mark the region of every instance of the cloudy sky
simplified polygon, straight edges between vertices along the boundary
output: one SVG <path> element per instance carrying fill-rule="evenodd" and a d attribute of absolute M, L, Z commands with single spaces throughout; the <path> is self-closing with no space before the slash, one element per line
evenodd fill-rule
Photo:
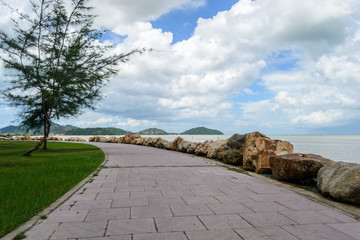
<path fill-rule="evenodd" d="M 136 131 L 151 127 L 161 128 L 169 132 L 181 132 L 193 127 L 204 126 L 221 130 L 227 134 L 260 131 L 266 134 L 360 134 L 360 2 L 356 0 L 325 0 L 321 1 L 307 0 L 169 0 L 91 0 L 90 4 L 95 7 L 94 13 L 98 15 L 96 27 L 110 30 L 100 42 L 109 41 L 116 45 L 116 51 L 125 52 L 135 48 L 151 48 L 155 51 L 131 57 L 130 62 L 121 65 L 120 73 L 111 79 L 103 91 L 104 97 L 95 111 L 84 110 L 84 114 L 74 119 L 60 119 L 59 124 L 70 124 L 82 127 L 115 127 Z M 9 125 L 16 119 L 16 110 L 9 108 L 3 100 L 0 104 L 0 128 Z M 9 13 L 1 9 L 0 28 L 9 27 Z M 6 85 L 0 79 L 0 88 Z M 12 4 L 21 3 L 13 0 Z"/>

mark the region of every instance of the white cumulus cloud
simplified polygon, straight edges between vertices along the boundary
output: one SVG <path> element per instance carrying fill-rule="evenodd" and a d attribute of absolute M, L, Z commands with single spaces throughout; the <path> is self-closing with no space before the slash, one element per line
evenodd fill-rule
<path fill-rule="evenodd" d="M 97 111 L 96 121 L 105 115 L 113 119 L 111 125 L 135 127 L 142 125 L 153 126 L 162 123 L 190 122 L 192 126 L 208 124 L 226 128 L 233 133 L 243 126 L 245 130 L 251 130 L 276 128 L 298 129 L 309 129 L 327 126 L 339 126 L 360 120 L 360 66 L 360 2 L 356 0 L 326 0 L 322 1 L 306 0 L 299 1 L 279 0 L 241 0 L 229 10 L 221 12 L 209 19 L 198 19 L 193 35 L 189 39 L 173 44 L 172 33 L 153 28 L 149 20 L 153 20 L 174 9 L 199 7 L 207 3 L 203 0 L 170 0 L 146 1 L 134 0 L 118 1 L 112 0 L 96 1 L 91 1 L 99 15 L 97 25 L 109 28 L 115 33 L 126 36 L 123 42 L 117 44 L 115 51 L 120 52 L 128 51 L 134 48 L 153 48 L 154 51 L 131 57 L 130 62 L 120 65 L 121 71 L 119 75 L 113 78 L 103 90 L 105 97 Z M 243 102 L 235 96 L 251 96 L 252 100 Z M 259 82 L 259 89 L 252 89 L 254 82 Z M 278 64 L 285 65 L 289 63 L 289 67 L 280 68 Z M 268 93 L 261 97 L 261 91 Z"/>

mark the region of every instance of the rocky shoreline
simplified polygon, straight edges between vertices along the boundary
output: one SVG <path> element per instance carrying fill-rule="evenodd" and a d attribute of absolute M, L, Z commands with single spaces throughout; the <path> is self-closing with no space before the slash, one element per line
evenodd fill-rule
<path fill-rule="evenodd" d="M 222 161 L 227 164 L 233 165 L 258 174 L 271 174 L 277 180 L 305 185 L 310 183 L 316 185 L 321 194 L 337 201 L 360 205 L 360 164 L 337 162 L 324 158 L 318 155 L 311 154 L 293 153 L 293 146 L 290 142 L 272 139 L 258 132 L 244 134 L 235 134 L 229 138 L 224 140 L 207 140 L 202 143 L 188 141 L 179 136 L 174 141 L 168 141 L 158 137 L 143 137 L 139 134 L 127 134 L 122 137 L 108 137 L 94 136 L 89 138 L 89 142 L 117 143 L 141 145 L 182 152 L 192 154 Z M 85 139 L 78 137 L 63 138 L 57 137 L 50 137 L 49 140 L 56 141 L 65 141 L 86 142 Z M 40 140 L 40 137 L 33 137 L 28 136 L 18 137 L 10 137 L 2 136 L 0 140 Z"/>

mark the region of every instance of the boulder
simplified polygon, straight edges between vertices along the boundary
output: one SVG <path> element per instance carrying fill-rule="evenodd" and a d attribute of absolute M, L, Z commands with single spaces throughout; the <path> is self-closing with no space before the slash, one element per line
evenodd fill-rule
<path fill-rule="evenodd" d="M 181 141 L 178 147 L 178 151 L 186 153 L 189 145 L 191 142 L 189 141 L 184 140 L 182 141 Z"/>
<path fill-rule="evenodd" d="M 82 142 L 86 142 L 86 140 L 82 138 L 78 137 L 71 137 L 66 139 L 65 140 L 65 141 L 69 141 Z"/>
<path fill-rule="evenodd" d="M 98 136 L 94 136 L 89 138 L 89 142 L 103 142 L 103 143 L 107 142 L 107 139 L 104 137 Z M 70 137 L 70 139 L 74 139 L 76 137 Z M 69 141 L 73 141 L 75 140 L 71 140 Z"/>
<path fill-rule="evenodd" d="M 191 154 L 195 154 L 196 148 L 201 144 L 197 142 L 190 142 L 190 144 L 188 144 L 187 151 L 187 153 Z"/>
<path fill-rule="evenodd" d="M 57 137 L 53 136 L 49 138 L 48 139 L 48 140 L 55 141 L 62 141 L 64 140 L 60 137 Z M 38 140 L 39 138 L 40 137 L 37 137 L 33 138 L 33 140 Z"/>
<path fill-rule="evenodd" d="M 136 144 L 141 137 L 141 135 L 139 134 L 134 134 L 130 136 L 130 140 L 131 138 L 130 143 L 131 144 Z M 140 139 L 139 141 L 141 141 Z"/>
<path fill-rule="evenodd" d="M 129 134 L 127 134 L 124 136 L 123 143 L 128 144 L 130 144 L 132 139 L 131 140 L 131 135 Z"/>
<path fill-rule="evenodd" d="M 26 141 L 32 140 L 31 136 L 27 135 L 23 137 L 23 140 L 27 140 Z"/>
<path fill-rule="evenodd" d="M 179 136 L 173 141 L 172 148 L 172 150 L 177 151 L 179 151 L 179 144 L 183 141 L 185 140 Z"/>
<path fill-rule="evenodd" d="M 351 203 L 355 204 L 360 205 L 360 164 L 340 162 L 338 162 L 322 167 L 319 171 L 317 177 L 317 185 L 320 191 L 323 195 L 327 197 L 331 197 L 339 201 Z"/>
<path fill-rule="evenodd" d="M 124 136 L 123 143 L 130 144 L 135 144 L 136 142 L 136 140 L 134 139 L 141 138 L 141 135 L 140 134 L 136 134 L 130 135 L 132 134 L 127 134 Z"/>
<path fill-rule="evenodd" d="M 224 157 L 225 146 L 227 142 L 227 140 L 218 140 L 214 142 L 211 144 L 208 150 L 207 157 L 210 158 L 222 160 Z"/>
<path fill-rule="evenodd" d="M 157 148 L 164 149 L 166 145 L 166 144 L 169 142 L 165 140 L 159 137 L 159 139 L 158 137 L 154 146 Z"/>
<path fill-rule="evenodd" d="M 149 137 L 145 137 L 143 142 L 143 146 L 146 146 L 147 140 L 148 142 Z"/>
<path fill-rule="evenodd" d="M 195 151 L 195 154 L 198 155 L 203 156 L 207 156 L 208 151 L 210 147 L 213 143 L 215 141 L 210 140 L 206 140 L 206 141 L 198 145 Z"/>
<path fill-rule="evenodd" d="M 124 143 L 124 137 L 120 137 L 119 136 L 117 144 L 118 143 Z"/>
<path fill-rule="evenodd" d="M 107 141 L 106 137 L 99 136 L 101 137 L 96 137 L 95 140 L 95 142 L 99 142 L 104 143 Z"/>
<path fill-rule="evenodd" d="M 243 169 L 253 171 L 260 174 L 265 173 L 271 173 L 271 170 L 269 160 L 271 156 L 281 155 L 288 154 L 293 152 L 293 145 L 286 141 L 277 140 L 273 140 L 258 132 L 254 132 L 249 134 L 246 134 L 244 147 L 243 148 Z"/>
<path fill-rule="evenodd" d="M 145 142 L 144 140 L 145 146 L 154 146 L 154 142 L 157 141 L 153 138 L 150 137 L 146 138 Z"/>
<path fill-rule="evenodd" d="M 135 144 L 138 145 L 143 145 L 144 139 L 144 138 L 139 137 L 141 138 L 136 138 L 135 140 Z"/>
<path fill-rule="evenodd" d="M 318 155 L 310 154 L 306 154 L 294 153 L 290 154 L 275 156 L 271 156 L 269 160 L 270 165 L 272 173 L 275 179 L 283 181 L 296 181 L 316 178 L 318 173 L 319 169 L 326 165 L 334 163 L 333 161 L 322 157 Z"/>
<path fill-rule="evenodd" d="M 174 141 L 170 141 L 166 143 L 165 148 L 165 149 L 170 150 L 172 150 L 173 142 Z"/>
<path fill-rule="evenodd" d="M 118 138 L 114 136 L 110 137 L 107 139 L 106 140 L 107 143 L 117 143 L 119 139 L 120 138 Z"/>
<path fill-rule="evenodd" d="M 0 140 L 3 141 L 8 141 L 12 140 L 12 138 L 4 136 L 0 136 Z"/>
<path fill-rule="evenodd" d="M 223 155 L 223 159 L 225 163 L 239 166 L 243 165 L 243 147 L 245 143 L 246 135 L 236 134 L 235 134 L 230 137 L 225 145 L 225 150 Z"/>

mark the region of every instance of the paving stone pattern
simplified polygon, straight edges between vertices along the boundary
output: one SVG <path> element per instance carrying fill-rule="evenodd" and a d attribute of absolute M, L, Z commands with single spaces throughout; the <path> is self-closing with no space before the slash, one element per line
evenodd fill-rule
<path fill-rule="evenodd" d="M 257 178 L 234 172 L 208 162 L 204 159 L 176 152 L 140 146 L 120 144 L 106 144 L 94 143 L 106 152 L 109 160 L 93 181 L 86 184 L 69 199 L 26 233 L 27 239 L 40 240 L 70 239 L 89 240 L 137 240 L 152 239 L 189 240 L 262 239 L 289 239 L 330 239 L 349 240 L 360 239 L 360 222 L 346 215 L 307 199 L 287 189 L 276 186 Z"/>

